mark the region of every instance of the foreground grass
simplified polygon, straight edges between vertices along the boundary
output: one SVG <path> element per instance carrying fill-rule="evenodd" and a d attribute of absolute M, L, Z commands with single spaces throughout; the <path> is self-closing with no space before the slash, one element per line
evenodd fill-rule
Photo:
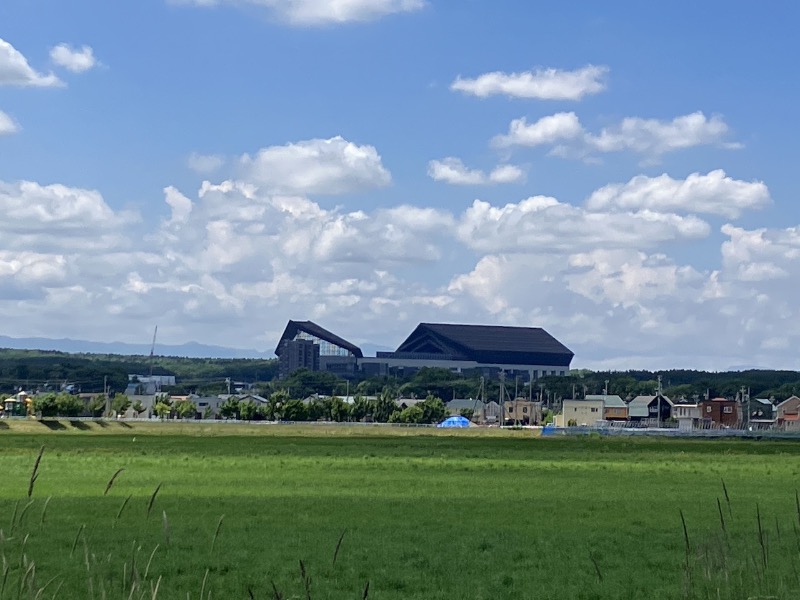
<path fill-rule="evenodd" d="M 0 548 L 8 570 L 5 598 L 32 597 L 52 579 L 41 597 L 152 597 L 157 584 L 157 598 L 363 598 L 369 581 L 368 598 L 394 599 L 469 598 L 735 598 L 770 594 L 777 598 L 800 598 L 800 578 L 792 570 L 800 557 L 795 491 L 800 473 L 800 445 L 785 442 L 598 439 L 532 439 L 529 433 L 503 437 L 474 431 L 442 433 L 348 428 L 200 428 L 110 424 L 100 436 L 68 425 L 56 432 L 18 429 L 0 430 Z M 34 462 L 41 446 L 45 447 L 30 501 L 27 497 Z M 687 526 L 688 552 L 681 521 L 681 510 Z M 109 479 L 123 468 L 106 495 Z"/>

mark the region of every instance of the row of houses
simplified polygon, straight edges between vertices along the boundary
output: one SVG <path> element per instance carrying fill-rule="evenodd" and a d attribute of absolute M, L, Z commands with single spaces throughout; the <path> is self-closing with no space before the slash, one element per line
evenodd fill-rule
<path fill-rule="evenodd" d="M 627 403 L 617 395 L 588 395 L 583 399 L 563 399 L 561 413 L 555 417 L 555 426 L 594 426 L 604 423 L 625 422 L 643 426 L 676 426 L 682 430 L 709 428 L 736 428 L 756 430 L 775 429 L 800 431 L 800 397 L 794 396 L 776 404 L 770 399 L 744 397 L 742 400 L 717 397 L 700 400 L 673 400 L 662 394 L 638 396 Z"/>

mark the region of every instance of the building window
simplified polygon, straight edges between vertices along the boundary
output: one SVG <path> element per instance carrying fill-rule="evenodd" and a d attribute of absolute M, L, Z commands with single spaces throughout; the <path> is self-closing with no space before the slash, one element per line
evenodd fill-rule
<path fill-rule="evenodd" d="M 591 407 L 591 409 L 590 409 L 592 413 L 594 413 L 598 412 L 598 409 L 595 407 Z"/>
<path fill-rule="evenodd" d="M 733 407 L 731 406 L 727 406 L 723 407 L 723 412 L 726 413 L 732 413 L 733 411 Z"/>
<path fill-rule="evenodd" d="M 523 407 L 522 410 L 523 413 L 527 413 L 527 407 Z"/>
<path fill-rule="evenodd" d="M 707 413 L 711 413 L 712 411 L 712 407 L 707 405 L 706 410 Z"/>

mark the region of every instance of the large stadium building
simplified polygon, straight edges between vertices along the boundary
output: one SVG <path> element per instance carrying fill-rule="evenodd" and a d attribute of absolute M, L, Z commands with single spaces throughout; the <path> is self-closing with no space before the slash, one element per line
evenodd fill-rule
<path fill-rule="evenodd" d="M 491 378 L 502 372 L 526 380 L 533 380 L 546 376 L 563 376 L 569 372 L 573 352 L 542 328 L 524 327 L 421 323 L 394 352 L 378 352 L 376 357 L 365 357 L 359 347 L 310 321 L 289 321 L 275 352 L 280 362 L 280 376 L 285 377 L 298 368 L 332 372 L 344 377 L 350 377 L 397 374 L 408 375 L 424 367 L 438 367 L 460 372 L 477 372 Z"/>

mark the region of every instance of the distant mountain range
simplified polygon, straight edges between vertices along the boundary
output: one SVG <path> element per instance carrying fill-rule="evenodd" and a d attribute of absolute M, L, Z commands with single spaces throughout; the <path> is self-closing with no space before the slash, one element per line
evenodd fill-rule
<path fill-rule="evenodd" d="M 71 353 L 106 354 L 142 356 L 149 355 L 151 346 L 147 344 L 134 344 L 119 342 L 100 342 L 81 340 L 65 339 L 33 338 L 14 338 L 0 335 L 0 347 L 4 348 L 28 350 L 47 350 Z M 175 356 L 193 358 L 252 359 L 266 359 L 275 358 L 274 351 L 264 352 L 252 349 L 242 349 L 203 344 L 195 342 L 189 342 L 181 345 L 155 344 L 155 354 L 162 356 Z"/>
<path fill-rule="evenodd" d="M 150 345 L 119 342 L 99 342 L 82 340 L 39 338 L 16 338 L 0 335 L 0 348 L 55 351 L 70 353 L 107 354 L 134 356 L 148 356 L 150 352 Z M 180 345 L 156 344 L 155 353 L 160 356 L 174 356 L 192 358 L 249 359 L 269 359 L 276 358 L 273 351 L 264 352 L 253 349 L 244 349 L 202 344 L 197 342 L 189 342 Z M 365 355 L 375 355 L 376 351 L 391 351 L 387 346 L 366 345 L 361 348 Z"/>

